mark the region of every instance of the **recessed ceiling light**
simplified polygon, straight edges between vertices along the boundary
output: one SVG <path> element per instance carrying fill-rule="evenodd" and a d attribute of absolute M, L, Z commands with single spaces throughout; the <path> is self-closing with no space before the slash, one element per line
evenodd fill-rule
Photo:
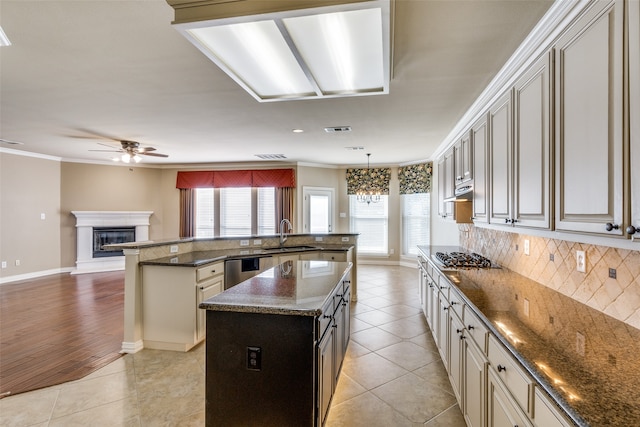
<path fill-rule="evenodd" d="M 324 128 L 325 132 L 330 133 L 345 132 L 349 132 L 353 129 L 349 126 L 337 126 L 335 127 L 326 127 Z"/>
<path fill-rule="evenodd" d="M 305 131 L 302 129 L 293 129 L 292 132 L 295 133 L 302 133 Z"/>
<path fill-rule="evenodd" d="M 277 160 L 286 159 L 286 156 L 283 154 L 256 154 L 255 156 L 261 159 L 268 160 Z"/>

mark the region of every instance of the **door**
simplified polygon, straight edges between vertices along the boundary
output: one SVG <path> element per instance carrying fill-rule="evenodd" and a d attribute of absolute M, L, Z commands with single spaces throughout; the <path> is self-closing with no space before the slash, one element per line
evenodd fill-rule
<path fill-rule="evenodd" d="M 304 233 L 318 234 L 325 234 L 333 231 L 333 208 L 334 190 L 330 188 L 303 187 L 304 202 L 303 205 L 303 214 L 304 222 L 303 227 Z"/>

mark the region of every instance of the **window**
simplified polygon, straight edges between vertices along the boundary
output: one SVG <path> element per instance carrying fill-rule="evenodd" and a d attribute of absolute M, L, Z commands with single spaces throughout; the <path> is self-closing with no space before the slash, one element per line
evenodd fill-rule
<path fill-rule="evenodd" d="M 350 229 L 352 233 L 359 233 L 358 242 L 358 253 L 369 254 L 388 255 L 388 196 L 383 195 L 379 202 L 369 204 L 356 201 L 357 195 L 349 195 L 350 211 Z"/>
<path fill-rule="evenodd" d="M 402 217 L 402 255 L 418 255 L 417 245 L 427 245 L 430 241 L 430 193 L 417 193 L 401 195 Z"/>
<path fill-rule="evenodd" d="M 275 188 L 271 187 L 252 188 L 248 187 L 230 187 L 217 189 L 211 188 L 196 188 L 196 196 L 195 219 L 196 237 L 223 237 L 259 235 L 271 235 L 276 234 L 275 216 Z"/>

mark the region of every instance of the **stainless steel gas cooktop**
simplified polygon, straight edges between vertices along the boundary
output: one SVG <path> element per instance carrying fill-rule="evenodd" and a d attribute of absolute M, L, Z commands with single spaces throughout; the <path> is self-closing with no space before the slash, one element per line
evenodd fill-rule
<path fill-rule="evenodd" d="M 435 259 L 445 268 L 461 269 L 484 268 L 492 268 L 496 267 L 489 259 L 479 254 L 473 252 L 469 253 L 465 252 L 436 252 Z"/>

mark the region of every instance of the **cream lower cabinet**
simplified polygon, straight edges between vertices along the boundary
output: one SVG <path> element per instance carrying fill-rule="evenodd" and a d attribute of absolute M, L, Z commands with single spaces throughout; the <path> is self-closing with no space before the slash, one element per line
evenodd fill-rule
<path fill-rule="evenodd" d="M 490 368 L 488 371 L 487 388 L 487 425 L 490 427 L 531 427 L 532 424 L 513 399 L 508 391 L 498 377 L 496 371 Z"/>
<path fill-rule="evenodd" d="M 142 314 L 143 342 L 145 348 L 180 351 L 187 351 L 204 339 L 205 335 L 205 311 L 198 308 L 200 302 L 223 291 L 224 287 L 224 262 L 219 262 L 196 268 L 169 266 L 145 265 L 142 269 L 142 285 L 143 301 Z"/>
<path fill-rule="evenodd" d="M 571 427 L 573 424 L 564 417 L 559 410 L 546 396 L 543 391 L 536 387 L 534 394 L 534 425 L 537 427 Z"/>

